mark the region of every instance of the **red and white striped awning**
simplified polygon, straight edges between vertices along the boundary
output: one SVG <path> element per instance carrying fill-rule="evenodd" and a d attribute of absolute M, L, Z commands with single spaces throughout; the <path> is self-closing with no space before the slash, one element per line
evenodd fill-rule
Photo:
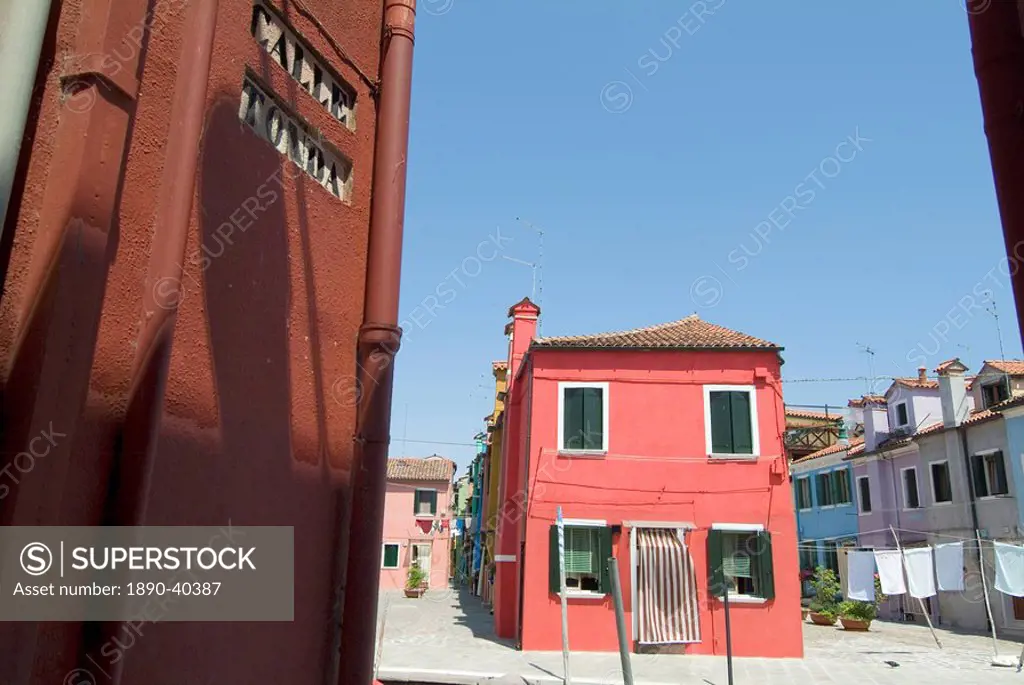
<path fill-rule="evenodd" d="M 656 528 L 636 528 L 639 563 L 637 575 L 638 594 L 638 640 L 644 644 L 700 643 L 699 610 L 695 570 L 688 549 L 676 529 Z"/>

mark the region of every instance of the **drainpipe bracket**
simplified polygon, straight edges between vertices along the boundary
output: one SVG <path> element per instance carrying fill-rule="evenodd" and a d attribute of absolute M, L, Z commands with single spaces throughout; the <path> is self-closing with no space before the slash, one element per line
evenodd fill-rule
<path fill-rule="evenodd" d="M 68 61 L 72 67 L 61 76 L 62 87 L 65 91 L 77 86 L 85 88 L 94 85 L 101 85 L 109 90 L 117 92 L 124 98 L 132 102 L 136 101 L 138 93 L 138 82 L 127 73 L 128 69 L 118 69 L 116 73 L 112 75 L 107 73 L 103 67 L 104 60 L 108 58 L 104 55 L 91 54 L 91 55 L 70 57 Z"/>

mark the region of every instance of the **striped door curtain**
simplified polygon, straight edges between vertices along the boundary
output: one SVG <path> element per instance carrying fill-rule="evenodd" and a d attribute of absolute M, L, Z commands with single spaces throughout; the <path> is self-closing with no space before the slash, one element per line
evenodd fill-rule
<path fill-rule="evenodd" d="M 676 529 L 639 529 L 635 530 L 639 560 L 637 579 L 638 591 L 638 637 L 641 644 L 672 644 L 700 642 L 699 609 L 695 569 L 688 550 Z"/>

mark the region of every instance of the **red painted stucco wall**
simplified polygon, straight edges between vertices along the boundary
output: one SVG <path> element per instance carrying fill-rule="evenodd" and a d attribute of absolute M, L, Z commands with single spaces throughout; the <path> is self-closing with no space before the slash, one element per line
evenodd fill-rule
<path fill-rule="evenodd" d="M 356 91 L 356 129 L 348 130 L 303 90 L 250 36 L 253 1 L 220 0 L 185 267 L 178 280 L 159 287 L 178 289 L 181 298 L 145 525 L 286 525 L 295 527 L 295 621 L 288 623 L 150 623 L 122 638 L 131 648 L 117 651 L 125 685 L 194 682 L 254 682 L 323 683 L 334 656 L 338 514 L 349 480 L 355 418 L 353 386 L 357 332 L 362 319 L 376 114 L 374 99 L 356 67 L 372 80 L 377 79 L 383 5 L 380 0 L 322 4 L 273 1 L 304 41 Z M 56 2 L 31 121 L 3 242 L 4 280 L 0 316 L 0 373 L 4 391 L 4 451 L 10 455 L 48 423 L 68 438 L 20 480 L 19 491 L 1 503 L 5 521 L 18 525 L 97 525 L 103 521 L 109 478 L 126 405 L 140 328 L 147 318 L 142 306 L 164 164 L 176 81 L 195 77 L 178 69 L 188 33 L 185 14 L 198 3 L 170 0 L 148 3 L 158 14 L 113 26 L 105 44 L 88 43 L 108 17 L 123 15 L 136 0 L 68 0 Z M 239 120 L 240 91 L 247 68 L 354 165 L 349 202 L 331 196 Z M 18 684 L 60 682 L 81 656 L 81 624 L 7 624 L 0 681 Z M 125 102 L 96 86 L 73 96 L 62 92 L 61 79 L 85 53 L 108 56 L 115 64 L 141 63 L 137 101 Z M 111 139 L 82 140 L 74 127 L 90 107 L 110 107 L 131 119 L 123 165 Z M 82 203 L 118 184 L 114 224 L 90 230 L 66 231 L 70 221 L 95 222 Z M 67 163 L 84 142 L 110 148 L 87 170 Z M 63 197 L 85 173 L 90 197 Z M 44 249 L 68 232 L 67 243 L 55 254 Z M 212 257 L 204 269 L 201 248 Z"/>
<path fill-rule="evenodd" d="M 520 436 L 519 459 L 527 458 L 529 500 L 525 517 L 525 557 L 505 566 L 510 573 L 524 564 L 522 646 L 524 650 L 560 650 L 560 599 L 549 591 L 549 527 L 554 523 L 558 504 L 566 518 L 603 520 L 610 526 L 629 521 L 687 522 L 696 526 L 686 539 L 696 570 L 702 641 L 687 648 L 689 654 L 725 654 L 724 615 L 720 600 L 708 601 L 706 538 L 708 527 L 715 523 L 762 524 L 772 535 L 776 599 L 763 604 L 731 605 L 732 645 L 736 656 L 802 657 L 802 642 L 795 521 L 782 440 L 784 420 L 778 358 L 775 352 L 719 352 L 579 351 L 534 349 L 513 393 L 519 398 L 528 398 L 528 406 L 506 430 Z M 706 457 L 703 387 L 707 385 L 755 385 L 761 458 L 751 462 L 710 462 Z M 605 381 L 609 383 L 608 456 L 598 458 L 569 458 L 557 454 L 558 381 Z M 615 651 L 618 645 L 611 595 L 598 599 L 569 599 L 570 648 L 575 651 Z M 629 527 L 613 538 L 627 615 L 627 632 L 632 636 L 633 604 L 630 568 Z M 515 611 L 516 595 L 512 592 L 500 598 L 506 612 Z M 526 419 L 530 422 L 528 455 L 525 442 Z"/>

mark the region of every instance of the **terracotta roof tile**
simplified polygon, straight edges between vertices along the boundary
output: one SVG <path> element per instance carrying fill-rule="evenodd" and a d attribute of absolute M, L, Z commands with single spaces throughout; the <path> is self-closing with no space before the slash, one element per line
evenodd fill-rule
<path fill-rule="evenodd" d="M 983 363 L 992 367 L 997 370 L 1012 376 L 1019 375 L 1024 375 L 1024 360 L 985 360 Z"/>
<path fill-rule="evenodd" d="M 821 457 L 846 451 L 853 452 L 855 450 L 859 452 L 863 450 L 864 439 L 861 437 L 850 439 L 848 445 L 835 444 L 800 458 L 793 461 L 794 464 L 806 462 Z"/>
<path fill-rule="evenodd" d="M 844 417 L 837 412 L 831 412 L 829 413 L 799 409 L 794 409 L 786 406 L 785 411 L 785 415 L 791 417 L 798 418 L 824 420 L 832 420 L 839 421 Z"/>
<path fill-rule="evenodd" d="M 864 407 L 869 402 L 882 405 L 886 405 L 887 403 L 885 397 L 880 395 L 866 395 L 860 398 L 852 399 L 848 402 L 848 407 L 860 408 Z"/>
<path fill-rule="evenodd" d="M 934 369 L 934 373 L 941 374 L 954 367 L 961 367 L 964 372 L 969 368 L 958 358 L 952 358 L 941 363 Z"/>
<path fill-rule="evenodd" d="M 916 377 L 911 378 L 894 378 L 894 383 L 913 389 L 938 389 L 939 385 L 937 380 L 928 379 L 922 380 Z"/>
<path fill-rule="evenodd" d="M 416 481 L 451 481 L 455 471 L 455 463 L 451 460 L 438 456 L 423 458 L 389 458 L 387 464 L 387 480 Z"/>
<path fill-rule="evenodd" d="M 624 331 L 617 331 L 600 334 L 538 338 L 533 341 L 532 346 L 552 348 L 632 348 L 645 349 L 649 348 L 702 349 L 713 348 L 730 349 L 752 349 L 779 350 L 784 349 L 773 343 L 704 321 L 695 314 L 677 321 Z"/>
<path fill-rule="evenodd" d="M 1017 395 L 990 407 L 989 409 L 1000 413 L 1003 410 L 1024 405 L 1024 395 Z"/>

